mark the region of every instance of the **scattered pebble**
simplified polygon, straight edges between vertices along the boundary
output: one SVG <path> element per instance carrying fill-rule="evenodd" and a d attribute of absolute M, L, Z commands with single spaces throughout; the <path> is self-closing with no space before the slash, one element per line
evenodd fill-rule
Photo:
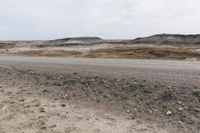
<path fill-rule="evenodd" d="M 67 95 L 62 96 L 63 99 L 69 100 L 71 98 Z"/>
<path fill-rule="evenodd" d="M 45 112 L 44 108 L 40 108 L 39 110 L 42 114 L 43 113 Z"/>
<path fill-rule="evenodd" d="M 166 113 L 166 115 L 172 115 L 172 111 L 168 110 Z"/>
<path fill-rule="evenodd" d="M 197 112 L 200 112 L 200 109 L 198 108 L 193 109 Z"/>
<path fill-rule="evenodd" d="M 56 128 L 58 126 L 54 124 L 54 125 L 49 126 L 49 128 Z"/>
<path fill-rule="evenodd" d="M 178 111 L 180 111 L 180 112 L 184 110 L 181 106 L 180 108 L 179 106 Z"/>
<path fill-rule="evenodd" d="M 137 85 L 137 82 L 133 82 L 134 85 Z"/>
<path fill-rule="evenodd" d="M 168 89 L 172 89 L 172 86 L 168 85 L 170 86 L 167 86 Z"/>
<path fill-rule="evenodd" d="M 180 105 L 182 105 L 184 103 L 181 101 L 176 102 Z"/>
<path fill-rule="evenodd" d="M 154 112 L 150 109 L 148 109 L 149 113 L 152 114 Z"/>
<path fill-rule="evenodd" d="M 24 99 L 20 99 L 19 102 L 24 102 L 26 100 Z"/>
<path fill-rule="evenodd" d="M 123 79 L 117 79 L 117 82 L 119 82 Z"/>
<path fill-rule="evenodd" d="M 48 91 L 46 89 L 42 91 L 43 93 Z"/>
<path fill-rule="evenodd" d="M 25 108 L 30 108 L 31 106 L 30 105 L 26 105 L 26 106 L 23 107 Z"/>
<path fill-rule="evenodd" d="M 126 110 L 127 113 L 130 113 L 130 110 Z"/>
<path fill-rule="evenodd" d="M 35 74 L 35 72 L 31 71 L 30 72 L 31 74 Z"/>
<path fill-rule="evenodd" d="M 66 107 L 66 104 L 61 104 L 61 107 Z"/>
<path fill-rule="evenodd" d="M 45 130 L 48 128 L 46 127 L 42 127 L 39 129 Z"/>

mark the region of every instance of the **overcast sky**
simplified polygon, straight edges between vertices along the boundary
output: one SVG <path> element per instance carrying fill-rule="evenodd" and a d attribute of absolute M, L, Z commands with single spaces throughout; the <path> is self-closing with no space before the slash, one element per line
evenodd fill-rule
<path fill-rule="evenodd" d="M 17 39 L 51 39 L 78 36 L 98 36 L 104 38 L 119 38 L 123 39 L 129 38 L 133 38 L 155 34 L 164 33 L 172 33 L 193 34 L 200 33 L 200 0 L 0 0 L 0 40 Z"/>

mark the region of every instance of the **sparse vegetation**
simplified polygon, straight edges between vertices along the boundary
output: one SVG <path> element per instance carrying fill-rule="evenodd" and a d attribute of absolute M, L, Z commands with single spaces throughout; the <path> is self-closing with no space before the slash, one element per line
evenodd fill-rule
<path fill-rule="evenodd" d="M 197 97 L 200 98 L 200 88 L 195 87 L 192 91 L 192 95 Z"/>
<path fill-rule="evenodd" d="M 199 60 L 200 58 L 200 54 L 199 52 L 195 52 L 195 48 L 184 47 L 166 46 L 148 46 L 142 45 L 140 46 L 134 45 L 130 46 L 116 46 L 112 48 L 107 48 L 92 50 L 83 51 L 74 49 L 73 51 L 65 50 L 59 50 L 50 48 L 46 49 L 42 49 L 28 50 L 21 51 L 11 50 L 7 51 L 3 50 L 0 51 L 1 54 L 20 55 L 33 56 L 51 56 L 70 57 L 76 57 L 97 58 L 117 58 L 124 59 L 122 58 L 133 59 L 172 59 L 185 60 L 192 59 Z"/>
<path fill-rule="evenodd" d="M 146 93 L 152 93 L 151 89 L 147 86 L 146 85 L 143 89 L 143 92 Z"/>
<path fill-rule="evenodd" d="M 181 47 L 180 48 L 176 47 L 157 46 L 150 46 L 152 47 L 146 46 L 131 46 L 129 47 L 121 47 L 106 49 L 102 49 L 94 51 L 92 57 L 99 57 L 108 58 L 106 57 L 113 58 L 129 58 L 148 59 L 178 59 L 180 60 L 196 58 L 194 59 L 200 59 L 200 53 L 197 53 L 192 50 L 193 49 Z M 86 56 L 89 57 L 91 56 Z"/>
<path fill-rule="evenodd" d="M 72 51 L 58 50 L 31 50 L 29 51 L 23 51 L 17 52 L 13 52 L 11 53 L 15 55 L 19 55 L 34 56 L 71 56 L 75 57 L 73 56 L 77 57 L 81 55 L 81 52 L 76 51 Z"/>

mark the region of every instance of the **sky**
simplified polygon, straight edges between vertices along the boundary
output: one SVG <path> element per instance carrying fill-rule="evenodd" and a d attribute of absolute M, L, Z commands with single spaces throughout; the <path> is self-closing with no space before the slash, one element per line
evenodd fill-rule
<path fill-rule="evenodd" d="M 0 0 L 0 40 L 41 40 L 83 36 L 96 36 L 107 39 L 129 39 L 163 33 L 180 34 L 196 34 L 200 33 L 200 7 L 199 9 L 200 1 L 198 0 Z"/>

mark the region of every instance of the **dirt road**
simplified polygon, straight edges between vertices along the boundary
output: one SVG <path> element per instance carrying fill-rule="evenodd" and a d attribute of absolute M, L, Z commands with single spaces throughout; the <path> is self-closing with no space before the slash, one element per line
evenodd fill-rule
<path fill-rule="evenodd" d="M 149 133 L 190 132 L 198 132 L 200 128 L 200 108 L 199 104 L 200 98 L 200 92 L 199 88 L 200 80 L 200 62 L 190 61 L 133 60 L 72 58 L 50 57 L 31 57 L 9 56 L 0 56 L 0 132 L 7 133 L 17 132 L 32 133 L 111 133 L 141 133 L 145 132 Z"/>
<path fill-rule="evenodd" d="M 200 73 L 200 61 L 172 61 L 164 60 L 166 61 L 158 60 L 139 60 L 117 59 L 100 59 L 78 58 L 73 58 L 51 57 L 32 57 L 10 56 L 0 56 L 0 65 L 10 65 L 18 67 L 22 69 L 33 69 L 39 71 L 50 71 L 66 73 L 71 72 L 76 72 L 84 74 L 88 74 L 105 76 L 124 77 L 129 77 L 144 80 L 151 82 L 159 82 L 174 85 L 195 86 L 199 85 Z"/>

